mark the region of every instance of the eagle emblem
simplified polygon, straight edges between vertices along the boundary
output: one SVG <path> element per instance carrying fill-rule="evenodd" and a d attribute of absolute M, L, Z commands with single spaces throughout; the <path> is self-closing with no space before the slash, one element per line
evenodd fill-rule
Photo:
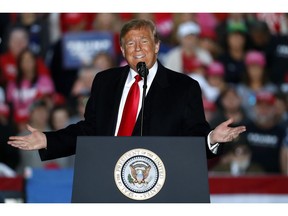
<path fill-rule="evenodd" d="M 114 173 L 114 179 L 117 186 L 120 192 L 129 198 L 135 200 L 145 200 L 150 198 L 156 195 L 161 189 L 164 184 L 166 176 L 165 166 L 159 156 L 150 150 L 138 148 L 128 151 L 120 157 L 115 166 Z"/>
<path fill-rule="evenodd" d="M 131 174 L 128 174 L 128 179 L 129 183 L 134 184 L 145 184 L 149 183 L 150 178 L 148 178 L 150 171 L 151 167 L 149 164 L 142 161 L 141 162 L 137 161 L 130 165 L 130 170 Z"/>

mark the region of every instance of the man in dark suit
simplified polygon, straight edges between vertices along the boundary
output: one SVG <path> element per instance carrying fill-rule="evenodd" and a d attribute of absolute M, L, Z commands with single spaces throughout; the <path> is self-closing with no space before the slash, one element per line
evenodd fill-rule
<path fill-rule="evenodd" d="M 121 127 L 122 115 L 125 110 L 125 103 L 130 88 L 133 84 L 134 78 L 137 74 L 137 66 L 138 62 L 145 62 L 149 70 L 149 74 L 147 78 L 147 95 L 145 99 L 143 136 L 203 136 L 207 137 L 207 157 L 210 158 L 216 155 L 219 149 L 220 143 L 231 141 L 237 137 L 241 133 L 245 131 L 245 126 L 241 126 L 233 128 L 228 126 L 234 121 L 230 119 L 217 126 L 214 130 L 210 129 L 209 125 L 205 119 L 203 108 L 201 91 L 198 83 L 194 80 L 185 75 L 172 71 L 162 66 L 157 57 L 160 45 L 155 26 L 151 21 L 145 20 L 132 20 L 124 25 L 120 34 L 120 42 L 122 54 L 129 64 L 123 67 L 114 68 L 98 73 L 94 79 L 89 100 L 86 106 L 85 116 L 85 120 L 79 122 L 58 131 L 48 132 L 41 132 L 34 128 L 27 126 L 32 134 L 25 136 L 12 136 L 8 142 L 11 145 L 26 150 L 39 150 L 42 161 L 71 155 L 75 153 L 76 142 L 77 136 L 117 136 Z M 137 118 L 135 126 L 128 135 L 136 136 L 140 135 L 140 116 L 141 104 L 137 107 Z M 140 93 L 140 102 L 143 83 L 143 79 L 138 82 Z"/>

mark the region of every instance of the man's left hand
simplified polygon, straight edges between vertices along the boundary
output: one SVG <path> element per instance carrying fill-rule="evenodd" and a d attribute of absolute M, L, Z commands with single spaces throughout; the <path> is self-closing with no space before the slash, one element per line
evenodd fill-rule
<path fill-rule="evenodd" d="M 233 123 L 233 118 L 232 120 L 231 118 L 226 121 L 218 125 L 213 131 L 210 136 L 210 141 L 212 145 L 217 143 L 221 143 L 230 142 L 237 138 L 241 133 L 246 131 L 246 127 L 244 126 L 233 127 L 229 127 L 229 125 Z"/>

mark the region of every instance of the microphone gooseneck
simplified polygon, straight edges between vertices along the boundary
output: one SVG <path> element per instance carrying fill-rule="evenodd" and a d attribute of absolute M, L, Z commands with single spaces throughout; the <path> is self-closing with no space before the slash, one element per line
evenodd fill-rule
<path fill-rule="evenodd" d="M 147 85 L 147 77 L 149 73 L 149 71 L 147 67 L 146 66 L 145 62 L 138 62 L 136 68 L 137 66 L 137 73 L 144 79 L 143 90 L 142 97 L 142 101 L 141 118 L 141 136 L 143 136 L 143 132 L 144 116 L 144 105 L 146 93 Z"/>

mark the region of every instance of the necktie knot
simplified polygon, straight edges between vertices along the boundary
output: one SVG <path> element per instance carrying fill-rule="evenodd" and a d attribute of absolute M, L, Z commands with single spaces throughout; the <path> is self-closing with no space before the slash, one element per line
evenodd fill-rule
<path fill-rule="evenodd" d="M 133 78 L 135 78 L 135 82 L 137 82 L 137 83 L 142 80 L 142 77 L 139 75 L 137 75 Z"/>

